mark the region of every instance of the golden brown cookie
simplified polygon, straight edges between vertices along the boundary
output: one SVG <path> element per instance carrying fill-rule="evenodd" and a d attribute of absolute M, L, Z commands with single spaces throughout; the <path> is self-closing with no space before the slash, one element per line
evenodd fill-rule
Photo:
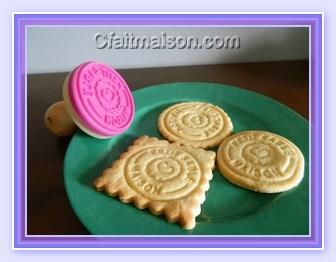
<path fill-rule="evenodd" d="M 232 123 L 228 115 L 219 107 L 209 103 L 199 102 L 186 102 L 182 103 L 179 103 L 169 107 L 160 114 L 158 121 L 158 128 L 163 137 L 172 142 L 177 142 L 184 145 L 189 145 L 198 148 L 210 148 L 219 145 L 224 138 L 231 134 L 233 127 Z"/>
<path fill-rule="evenodd" d="M 192 229 L 195 225 L 195 219 L 200 213 L 201 209 L 201 205 L 205 200 L 205 193 L 209 188 L 209 182 L 212 178 L 212 169 L 214 168 L 215 152 L 181 146 L 177 144 L 171 144 L 167 141 L 145 136 L 136 140 L 120 158 L 112 163 L 111 167 L 104 171 L 102 175 L 95 180 L 94 185 L 98 191 L 105 191 L 108 195 L 118 197 L 121 201 L 126 203 L 133 202 L 136 207 L 140 209 L 148 208 L 153 214 L 158 215 L 164 214 L 166 218 L 169 222 L 179 222 L 182 227 L 186 229 Z"/>
<path fill-rule="evenodd" d="M 285 138 L 269 132 L 261 131 L 245 131 L 233 135 L 225 139 L 218 148 L 217 155 L 217 165 L 223 176 L 236 185 L 252 190 L 265 193 L 274 193 L 288 190 L 298 185 L 301 181 L 304 175 L 304 158 L 300 150 L 291 142 Z"/>

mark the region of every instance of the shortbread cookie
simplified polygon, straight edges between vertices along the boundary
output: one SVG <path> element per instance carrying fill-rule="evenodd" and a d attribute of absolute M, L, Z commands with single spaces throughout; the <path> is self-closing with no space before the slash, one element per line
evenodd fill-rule
<path fill-rule="evenodd" d="M 246 131 L 238 133 L 227 138 L 222 142 L 218 149 L 217 156 L 217 165 L 223 176 L 236 185 L 252 190 L 265 193 L 275 193 L 285 191 L 291 189 L 300 183 L 304 175 L 304 158 L 300 150 L 291 142 L 285 138 L 269 132 L 261 131 Z"/>
<path fill-rule="evenodd" d="M 167 141 L 145 136 L 136 140 L 119 159 L 113 162 L 111 167 L 104 171 L 102 175 L 95 180 L 94 185 L 98 191 L 105 191 L 107 195 L 119 197 L 121 201 L 126 203 L 133 202 L 137 208 L 141 209 L 148 208 L 153 214 L 158 215 L 164 214 L 166 218 L 169 222 L 179 222 L 182 227 L 186 229 L 192 229 L 195 225 L 195 219 L 200 213 L 201 209 L 201 205 L 205 200 L 205 193 L 209 188 L 209 182 L 212 178 L 212 170 L 214 167 L 215 153 L 211 151 L 206 151 L 202 149 L 195 149 L 191 147 L 184 147 L 177 144 L 171 144 Z"/>
<path fill-rule="evenodd" d="M 231 134 L 233 127 L 232 123 L 228 115 L 219 107 L 209 103 L 199 102 L 186 102 L 182 103 L 179 103 L 169 107 L 160 114 L 158 121 L 158 128 L 163 137 L 172 142 L 177 142 L 184 145 L 189 145 L 198 148 L 210 148 L 219 145 L 224 138 Z"/>

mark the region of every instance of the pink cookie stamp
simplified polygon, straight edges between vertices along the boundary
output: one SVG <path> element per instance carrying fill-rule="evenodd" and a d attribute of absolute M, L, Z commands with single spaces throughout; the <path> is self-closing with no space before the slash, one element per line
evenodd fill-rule
<path fill-rule="evenodd" d="M 80 65 L 71 72 L 66 78 L 63 85 L 63 94 L 64 104 L 70 116 L 77 126 L 91 136 L 104 139 L 113 137 L 126 131 L 130 126 L 134 116 L 135 107 L 132 94 L 127 84 L 121 76 L 113 69 L 106 65 L 93 62 L 89 62 Z"/>

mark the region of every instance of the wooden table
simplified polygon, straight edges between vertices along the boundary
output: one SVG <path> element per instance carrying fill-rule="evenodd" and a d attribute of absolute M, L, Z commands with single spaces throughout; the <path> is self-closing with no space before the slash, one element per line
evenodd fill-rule
<path fill-rule="evenodd" d="M 44 126 L 44 113 L 51 104 L 62 99 L 62 83 L 67 73 L 54 73 L 50 74 L 42 74 L 28 75 L 28 140 L 27 157 L 28 163 L 27 172 L 27 230 L 28 234 L 88 234 L 88 232 L 80 222 L 70 206 L 65 190 L 63 179 L 63 162 L 66 149 L 71 138 L 58 138 L 51 134 Z M 134 69 L 118 70 L 133 90 L 145 87 L 149 85 L 171 82 L 191 81 L 214 82 L 237 86 L 246 89 L 251 90 L 275 99 L 293 109 L 307 119 L 309 115 L 309 61 L 291 61 L 289 62 L 270 62 L 201 66 Z"/>

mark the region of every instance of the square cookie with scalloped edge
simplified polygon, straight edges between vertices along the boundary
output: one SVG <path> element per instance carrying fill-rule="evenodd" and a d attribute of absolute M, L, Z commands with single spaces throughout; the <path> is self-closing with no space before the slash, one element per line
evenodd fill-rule
<path fill-rule="evenodd" d="M 205 199 L 205 194 L 209 187 L 209 181 L 213 178 L 212 170 L 215 164 L 215 153 L 211 151 L 207 151 L 203 149 L 196 149 L 189 146 L 185 146 L 151 137 L 143 136 L 134 141 L 132 145 L 119 158 L 94 181 L 95 188 L 99 191 L 104 191 L 108 196 L 118 197 L 123 203 L 133 203 L 137 208 L 141 209 L 148 208 L 150 212 L 156 215 L 164 215 L 169 222 L 178 222 L 184 229 L 191 229 L 195 227 L 196 221 L 196 217 L 201 213 L 201 206 Z"/>

